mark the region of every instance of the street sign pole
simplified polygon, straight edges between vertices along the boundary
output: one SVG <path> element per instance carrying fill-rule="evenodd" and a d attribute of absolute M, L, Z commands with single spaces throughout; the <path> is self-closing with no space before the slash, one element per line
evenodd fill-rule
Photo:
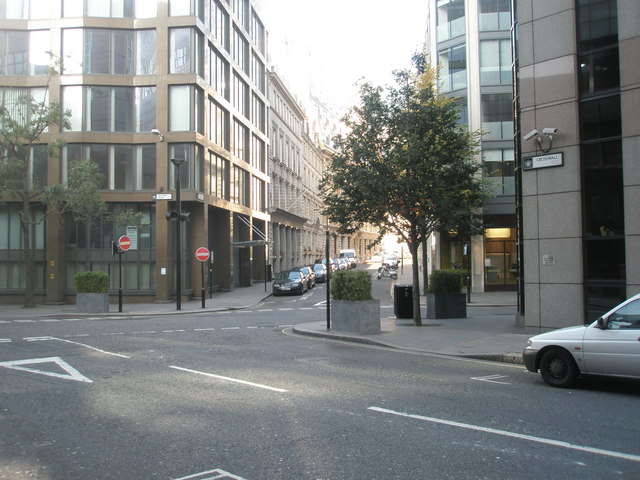
<path fill-rule="evenodd" d="M 119 237 L 117 245 L 117 250 L 114 245 L 114 252 L 119 255 L 119 290 L 118 294 L 119 302 L 119 312 L 123 312 L 122 285 L 122 257 L 125 251 L 129 250 L 131 245 L 131 241 L 129 237 L 125 235 Z"/>
<path fill-rule="evenodd" d="M 205 308 L 205 264 L 210 258 L 211 252 L 205 247 L 200 247 L 196 250 L 195 255 L 196 259 L 201 262 L 201 301 L 202 308 Z"/>

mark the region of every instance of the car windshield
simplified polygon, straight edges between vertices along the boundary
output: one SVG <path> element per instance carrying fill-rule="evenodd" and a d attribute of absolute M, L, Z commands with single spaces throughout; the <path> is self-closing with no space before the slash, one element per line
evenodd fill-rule
<path fill-rule="evenodd" d="M 299 272 L 291 271 L 285 271 L 277 274 L 275 280 L 277 282 L 285 282 L 290 279 L 293 280 L 299 279 L 301 274 Z"/>

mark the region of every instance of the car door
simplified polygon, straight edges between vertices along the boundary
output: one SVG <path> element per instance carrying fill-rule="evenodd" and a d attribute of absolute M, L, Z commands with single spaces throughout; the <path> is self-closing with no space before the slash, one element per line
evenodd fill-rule
<path fill-rule="evenodd" d="M 596 322 L 586 329 L 583 345 L 584 371 L 586 373 L 629 376 L 640 377 L 640 297 L 627 303 L 622 304 L 618 309 L 609 314 L 604 319 L 605 329 L 600 329 Z"/>

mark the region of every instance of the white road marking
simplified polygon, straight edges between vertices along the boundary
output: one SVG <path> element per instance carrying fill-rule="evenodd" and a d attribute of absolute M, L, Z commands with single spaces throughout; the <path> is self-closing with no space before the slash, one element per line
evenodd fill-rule
<path fill-rule="evenodd" d="M 0 338 L 0 343 L 11 343 L 12 341 L 13 340 L 6 338 L 8 339 Z"/>
<path fill-rule="evenodd" d="M 123 358 L 131 358 L 131 357 L 121 354 L 106 351 L 92 346 L 69 340 L 60 338 L 52 337 L 28 337 L 23 339 L 26 341 L 45 341 L 54 340 L 68 343 L 84 347 L 104 354 L 115 356 Z"/>
<path fill-rule="evenodd" d="M 244 478 L 237 476 L 223 470 L 216 469 L 185 476 L 173 480 L 207 480 L 222 479 L 241 480 L 245 480 Z"/>
<path fill-rule="evenodd" d="M 239 327 L 221 327 L 221 330 L 238 330 L 241 328 Z"/>
<path fill-rule="evenodd" d="M 590 453 L 628 460 L 636 462 L 640 462 L 640 455 L 630 454 L 574 444 L 567 442 L 550 439 L 501 430 L 437 418 L 395 411 L 379 407 L 371 406 L 368 410 L 430 422 L 471 430 L 534 442 L 549 445 Z"/>
<path fill-rule="evenodd" d="M 261 384 L 259 384 L 242 380 L 224 376 L 203 372 L 180 367 L 176 366 L 169 366 L 169 368 L 210 377 L 224 380 L 237 383 L 278 392 L 287 392 L 287 390 L 282 389 Z"/>
<path fill-rule="evenodd" d="M 508 376 L 507 375 L 503 375 L 497 374 L 499 375 L 491 375 L 479 377 L 471 377 L 472 380 L 484 381 L 486 382 L 499 384 L 510 385 L 510 383 L 506 382 L 497 381 L 497 379 L 504 378 L 508 378 Z"/>
<path fill-rule="evenodd" d="M 77 370 L 71 366 L 59 357 L 49 357 L 45 358 L 31 359 L 5 362 L 0 362 L 0 367 L 3 367 L 15 370 L 19 370 L 53 377 L 89 383 L 93 383 L 91 380 L 84 376 Z M 42 364 L 45 363 L 55 363 L 58 367 L 67 372 L 67 374 L 62 374 L 54 372 L 46 371 L 25 367 L 25 365 Z"/>
<path fill-rule="evenodd" d="M 217 329 L 215 328 L 202 328 L 198 329 L 194 329 L 194 331 L 213 331 Z"/>

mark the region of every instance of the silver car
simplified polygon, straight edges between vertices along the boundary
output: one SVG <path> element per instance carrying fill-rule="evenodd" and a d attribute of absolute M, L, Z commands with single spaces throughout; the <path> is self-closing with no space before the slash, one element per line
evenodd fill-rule
<path fill-rule="evenodd" d="M 640 294 L 636 294 L 611 310 L 590 325 L 570 327 L 539 334 L 530 338 L 523 353 L 523 361 L 527 369 L 532 372 L 539 371 L 544 381 L 549 385 L 556 387 L 568 387 L 574 384 L 579 375 L 602 375 L 640 379 Z"/>

